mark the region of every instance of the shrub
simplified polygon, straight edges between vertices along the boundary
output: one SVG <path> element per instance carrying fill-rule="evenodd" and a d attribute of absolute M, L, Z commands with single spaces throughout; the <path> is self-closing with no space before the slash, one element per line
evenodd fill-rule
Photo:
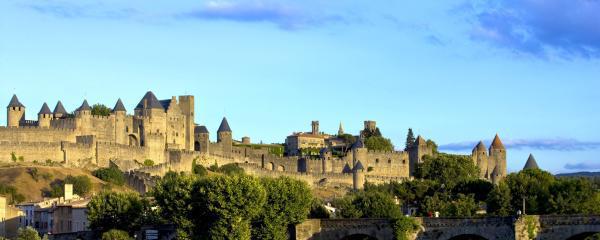
<path fill-rule="evenodd" d="M 30 226 L 25 227 L 27 228 L 19 228 L 17 234 L 17 240 L 41 240 L 40 236 L 39 236 L 37 231 L 33 228 Z"/>
<path fill-rule="evenodd" d="M 34 180 L 37 182 L 38 182 L 38 169 L 36 168 L 29 168 L 28 167 L 27 172 L 32 178 Z"/>
<path fill-rule="evenodd" d="M 411 234 L 419 230 L 420 225 L 419 224 L 414 218 L 403 216 L 401 216 L 394 220 L 393 224 L 394 234 L 396 239 L 399 240 L 408 240 Z"/>
<path fill-rule="evenodd" d="M 13 162 L 15 162 L 19 159 L 18 158 L 15 153 L 16 152 L 11 152 L 11 158 Z"/>
<path fill-rule="evenodd" d="M 155 164 L 153 160 L 149 159 L 145 159 L 143 163 L 144 166 L 154 166 Z"/>
<path fill-rule="evenodd" d="M 18 160 L 21 162 L 24 162 L 24 156 L 19 156 Z"/>
<path fill-rule="evenodd" d="M 108 231 L 103 233 L 102 236 L 102 240 L 128 240 L 132 239 L 126 231 L 124 231 L 116 229 L 112 229 Z"/>
<path fill-rule="evenodd" d="M 229 163 L 231 164 L 226 164 L 218 168 L 217 172 L 223 173 L 227 175 L 240 175 L 244 174 L 244 169 L 240 167 L 237 164 L 233 163 Z"/>
<path fill-rule="evenodd" d="M 17 190 L 14 186 L 6 185 L 2 183 L 0 183 L 0 195 L 4 195 L 9 197 L 9 204 L 15 204 L 21 202 L 23 202 L 25 200 L 25 196 L 17 192 Z"/>
<path fill-rule="evenodd" d="M 125 181 L 123 174 L 117 167 L 112 166 L 108 168 L 102 168 L 98 169 L 93 172 L 93 175 L 102 180 L 116 185 L 120 186 L 124 185 Z"/>

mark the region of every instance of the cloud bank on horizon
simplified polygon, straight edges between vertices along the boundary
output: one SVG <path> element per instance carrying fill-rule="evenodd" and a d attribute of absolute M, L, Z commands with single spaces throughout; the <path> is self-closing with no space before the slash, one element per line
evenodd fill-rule
<path fill-rule="evenodd" d="M 600 142 L 588 141 L 581 141 L 576 139 L 562 138 L 556 138 L 554 139 L 525 139 L 503 140 L 505 147 L 509 149 L 515 149 L 519 150 L 524 149 L 548 150 L 555 151 L 582 151 L 600 149 Z M 478 141 L 467 141 L 463 142 L 444 144 L 439 146 L 440 150 L 457 151 L 471 151 L 476 145 Z M 489 146 L 489 142 L 485 145 Z"/>

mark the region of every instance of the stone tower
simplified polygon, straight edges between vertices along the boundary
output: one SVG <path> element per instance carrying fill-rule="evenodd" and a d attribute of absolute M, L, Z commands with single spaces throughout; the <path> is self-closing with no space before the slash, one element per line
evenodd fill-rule
<path fill-rule="evenodd" d="M 112 110 L 112 114 L 114 115 L 115 127 L 115 134 L 116 142 L 122 144 L 129 144 L 128 141 L 128 132 L 126 132 L 126 109 L 121 99 L 119 98 L 116 103 L 113 109 Z"/>
<path fill-rule="evenodd" d="M 340 121 L 338 132 L 338 136 L 340 136 L 344 134 L 344 131 L 342 123 Z"/>
<path fill-rule="evenodd" d="M 373 132 L 377 129 L 376 125 L 376 121 L 368 120 L 366 121 L 364 121 L 364 130 L 369 130 L 367 131 Z"/>
<path fill-rule="evenodd" d="M 232 143 L 233 145 L 232 136 L 232 130 L 231 130 L 229 125 L 227 119 L 224 117 L 217 132 L 217 142 L 220 143 L 223 152 L 226 156 L 230 156 L 232 152 Z"/>
<path fill-rule="evenodd" d="M 58 119 L 67 117 L 68 113 L 64 107 L 61 101 L 58 101 L 53 111 L 54 119 Z"/>
<path fill-rule="evenodd" d="M 321 169 L 322 173 L 326 173 L 331 172 L 333 171 L 332 154 L 331 150 L 328 148 L 323 148 L 320 153 L 320 155 L 322 163 Z"/>
<path fill-rule="evenodd" d="M 499 183 L 503 178 L 504 177 L 500 175 L 500 171 L 498 170 L 498 166 L 495 166 L 490 175 L 490 179 L 491 181 L 494 185 L 498 185 Z"/>
<path fill-rule="evenodd" d="M 353 158 L 353 166 L 354 166 L 360 161 L 365 162 L 367 161 L 368 149 L 366 148 L 364 144 L 364 139 L 360 138 L 353 144 L 352 148 Z"/>
<path fill-rule="evenodd" d="M 485 145 L 481 140 L 474 148 L 472 151 L 472 158 L 475 165 L 478 166 L 480 172 L 479 177 L 485 179 L 489 178 L 488 163 L 489 160 L 487 150 Z"/>
<path fill-rule="evenodd" d="M 194 96 L 188 95 L 184 96 L 179 96 L 179 106 L 184 117 L 185 124 L 184 132 L 185 138 L 185 149 L 190 150 L 190 151 L 194 150 L 195 129 L 194 116 L 195 118 L 194 111 Z"/>
<path fill-rule="evenodd" d="M 353 176 L 353 189 L 356 190 L 360 190 L 364 189 L 364 185 L 366 180 L 364 167 L 360 161 L 358 161 L 352 170 Z"/>
<path fill-rule="evenodd" d="M 209 132 L 205 126 L 196 126 L 195 129 L 195 134 L 194 151 L 199 151 L 202 153 L 209 153 L 210 140 L 209 139 Z"/>
<path fill-rule="evenodd" d="M 25 119 L 25 107 L 18 99 L 16 95 L 13 95 L 7 107 L 7 127 L 15 127 L 15 128 L 19 127 L 21 122 L 22 123 Z"/>
<path fill-rule="evenodd" d="M 48 103 L 44 103 L 41 109 L 38 114 L 38 126 L 41 128 L 49 128 L 50 126 L 51 121 L 53 117 L 53 113 L 50 110 L 47 104 Z"/>
<path fill-rule="evenodd" d="M 426 155 L 433 155 L 433 149 L 427 145 L 427 143 L 425 139 L 419 135 L 416 139 L 414 144 L 410 147 L 409 152 L 409 164 L 410 176 L 414 176 L 414 172 L 416 169 L 417 165 L 423 161 L 423 157 Z"/>
<path fill-rule="evenodd" d="M 489 153 L 488 170 L 492 170 L 489 172 L 493 172 L 493 169 L 497 167 L 498 175 L 501 178 L 505 177 L 507 174 L 506 166 L 507 168 L 506 157 L 506 150 L 497 133 L 489 149 Z"/>
<path fill-rule="evenodd" d="M 319 133 L 319 121 L 312 121 L 311 126 L 312 124 L 312 129 L 311 133 L 314 135 L 318 135 Z"/>

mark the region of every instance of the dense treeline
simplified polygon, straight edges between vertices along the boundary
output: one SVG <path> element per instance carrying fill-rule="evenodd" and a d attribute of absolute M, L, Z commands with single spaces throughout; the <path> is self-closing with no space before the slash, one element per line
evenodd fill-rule
<path fill-rule="evenodd" d="M 201 174 L 167 173 L 157 184 L 151 194 L 154 199 L 153 204 L 132 193 L 103 193 L 93 198 L 89 205 L 89 218 L 92 229 L 104 232 L 117 229 L 132 233 L 144 225 L 171 223 L 176 226 L 178 239 L 287 239 L 287 227 L 291 224 L 299 223 L 308 217 L 314 201 L 309 187 L 305 182 L 284 177 L 276 178 L 257 178 L 243 174 L 235 167 L 225 165 L 218 169 L 229 174 L 206 176 L 203 168 L 197 167 L 195 171 Z M 156 210 L 152 210 L 154 205 Z"/>
<path fill-rule="evenodd" d="M 468 156 L 439 154 L 435 157 L 426 157 L 416 170 L 416 179 L 412 181 L 376 185 L 367 184 L 364 193 L 358 192 L 345 197 L 351 199 L 355 199 L 362 195 L 367 195 L 377 192 L 385 194 L 387 199 L 394 199 L 400 204 L 416 209 L 416 216 L 429 216 L 438 211 L 441 216 L 460 217 L 474 217 L 479 210 L 487 210 L 487 215 L 502 216 L 515 215 L 519 210 L 523 211 L 523 201 L 525 205 L 525 213 L 530 214 L 600 214 L 600 194 L 596 183 L 587 178 L 557 178 L 547 172 L 537 169 L 532 169 L 510 174 L 496 186 L 487 181 L 478 179 L 478 169 Z M 337 204 L 342 208 L 347 208 L 348 213 L 342 213 L 342 217 L 361 217 L 360 213 L 355 215 L 354 209 L 346 204 L 349 200 L 345 199 Z M 367 215 L 367 217 L 380 217 L 377 215 Z M 356 202 L 353 206 L 360 206 Z M 376 212 L 381 210 L 369 210 Z"/>

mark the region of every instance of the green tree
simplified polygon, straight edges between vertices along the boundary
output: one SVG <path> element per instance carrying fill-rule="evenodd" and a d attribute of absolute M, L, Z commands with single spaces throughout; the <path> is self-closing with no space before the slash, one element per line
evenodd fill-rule
<path fill-rule="evenodd" d="M 509 174 L 504 180 L 510 190 L 511 198 L 511 205 L 514 210 L 522 209 L 523 198 L 525 199 L 526 207 L 526 214 L 546 214 L 550 212 L 549 200 L 551 197 L 550 187 L 556 180 L 552 174 L 538 169 L 528 169 L 519 172 Z"/>
<path fill-rule="evenodd" d="M 447 207 L 444 212 L 443 211 L 444 216 L 463 217 L 471 217 L 475 215 L 477 210 L 478 210 L 478 206 L 472 194 L 470 195 L 458 194 L 450 203 Z"/>
<path fill-rule="evenodd" d="M 549 200 L 549 208 L 548 212 L 555 214 L 598 214 L 600 202 L 597 199 L 598 192 L 594 190 L 591 183 L 588 179 L 580 178 L 566 178 L 564 179 L 559 179 L 550 186 L 549 190 L 552 194 Z"/>
<path fill-rule="evenodd" d="M 327 219 L 331 217 L 331 215 L 329 211 L 324 207 L 323 203 L 320 199 L 316 198 L 313 198 L 311 205 L 309 216 L 309 218 L 318 219 Z"/>
<path fill-rule="evenodd" d="M 195 179 L 192 175 L 180 174 L 173 172 L 168 172 L 162 179 L 158 181 L 152 192 L 152 195 L 158 207 L 159 215 L 168 222 L 173 223 L 177 227 L 178 237 L 183 239 L 192 236 L 193 224 L 191 220 L 194 217 L 191 213 L 191 199 L 192 189 Z"/>
<path fill-rule="evenodd" d="M 354 193 L 345 196 L 342 200 L 337 202 L 340 209 L 341 216 L 345 218 L 389 218 L 394 219 L 402 216 L 400 207 L 396 204 L 392 195 L 388 193 L 380 191 L 362 191 Z"/>
<path fill-rule="evenodd" d="M 511 206 L 511 194 L 509 189 L 505 182 L 501 182 L 498 186 L 494 187 L 492 191 L 490 192 L 486 201 L 487 205 L 487 213 L 492 215 L 499 216 L 508 216 L 515 213 L 515 212 Z"/>
<path fill-rule="evenodd" d="M 386 151 L 393 151 L 394 149 L 393 144 L 392 146 L 391 140 L 380 136 L 372 136 L 365 139 L 365 145 L 369 150 Z"/>
<path fill-rule="evenodd" d="M 102 104 L 94 104 L 92 107 L 91 113 L 92 115 L 105 116 L 109 116 L 111 113 L 112 111 L 113 110 Z"/>
<path fill-rule="evenodd" d="M 123 230 L 131 233 L 137 230 L 148 221 L 148 217 L 152 215 L 149 202 L 145 199 L 141 199 L 137 194 L 133 193 L 103 192 L 91 198 L 88 204 L 88 220 L 90 224 L 90 228 L 94 230 L 105 231 L 116 229 Z"/>
<path fill-rule="evenodd" d="M 233 175 L 229 176 L 217 176 L 202 178 L 194 182 L 192 193 L 192 213 L 194 217 L 192 220 L 195 226 L 195 235 L 200 236 L 204 236 L 210 233 L 212 238 L 221 239 L 249 239 L 250 235 L 250 221 L 260 214 L 266 199 L 266 192 L 258 180 L 253 177 L 245 175 Z M 228 226 L 231 231 L 225 232 Z M 216 237 L 221 235 L 223 238 Z"/>
<path fill-rule="evenodd" d="M 102 236 L 102 240 L 130 240 L 132 239 L 126 231 L 124 231 L 116 229 L 112 229 L 108 231 L 103 233 Z"/>
<path fill-rule="evenodd" d="M 461 155 L 442 154 L 438 154 L 435 156 L 431 156 L 425 155 L 423 163 L 418 164 L 415 175 L 419 178 L 428 179 L 443 183 L 449 189 L 453 188 L 457 183 L 466 181 L 478 179 L 479 170 L 478 168 L 469 157 Z"/>
<path fill-rule="evenodd" d="M 312 195 L 310 188 L 304 181 L 297 180 L 286 177 L 281 177 L 277 178 L 262 178 L 260 181 L 267 194 L 265 205 L 255 221 L 255 228 L 252 235 L 256 239 L 264 239 L 283 240 L 287 239 L 287 227 L 291 224 L 297 224 L 304 220 L 308 215 L 311 207 Z"/>
<path fill-rule="evenodd" d="M 438 145 L 432 140 L 430 139 L 426 141 L 426 145 L 430 148 L 431 148 L 433 153 L 435 154 L 439 153 L 438 150 Z"/>
<path fill-rule="evenodd" d="M 481 201 L 485 201 L 492 190 L 495 186 L 490 182 L 485 180 L 479 179 L 471 179 L 466 181 L 460 182 L 452 189 L 452 194 L 457 194 L 461 193 L 466 195 L 473 194 L 476 201 L 480 202 Z"/>
<path fill-rule="evenodd" d="M 405 151 L 408 151 L 414 144 L 416 140 L 414 135 L 413 132 L 412 128 L 409 128 L 408 131 L 405 146 Z"/>
<path fill-rule="evenodd" d="M 93 175 L 102 180 L 116 185 L 120 186 L 124 185 L 125 181 L 125 179 L 123 173 L 115 166 L 111 166 L 108 168 L 100 168 L 94 171 Z"/>
<path fill-rule="evenodd" d="M 92 191 L 92 184 L 90 178 L 84 175 L 77 176 L 67 175 L 67 176 L 64 180 L 65 185 L 66 184 L 73 184 L 73 192 L 78 195 L 83 196 L 85 196 Z"/>
<path fill-rule="evenodd" d="M 41 239 L 38 233 L 35 229 L 30 226 L 28 226 L 24 228 L 19 228 L 17 232 L 17 240 L 41 240 Z"/>

